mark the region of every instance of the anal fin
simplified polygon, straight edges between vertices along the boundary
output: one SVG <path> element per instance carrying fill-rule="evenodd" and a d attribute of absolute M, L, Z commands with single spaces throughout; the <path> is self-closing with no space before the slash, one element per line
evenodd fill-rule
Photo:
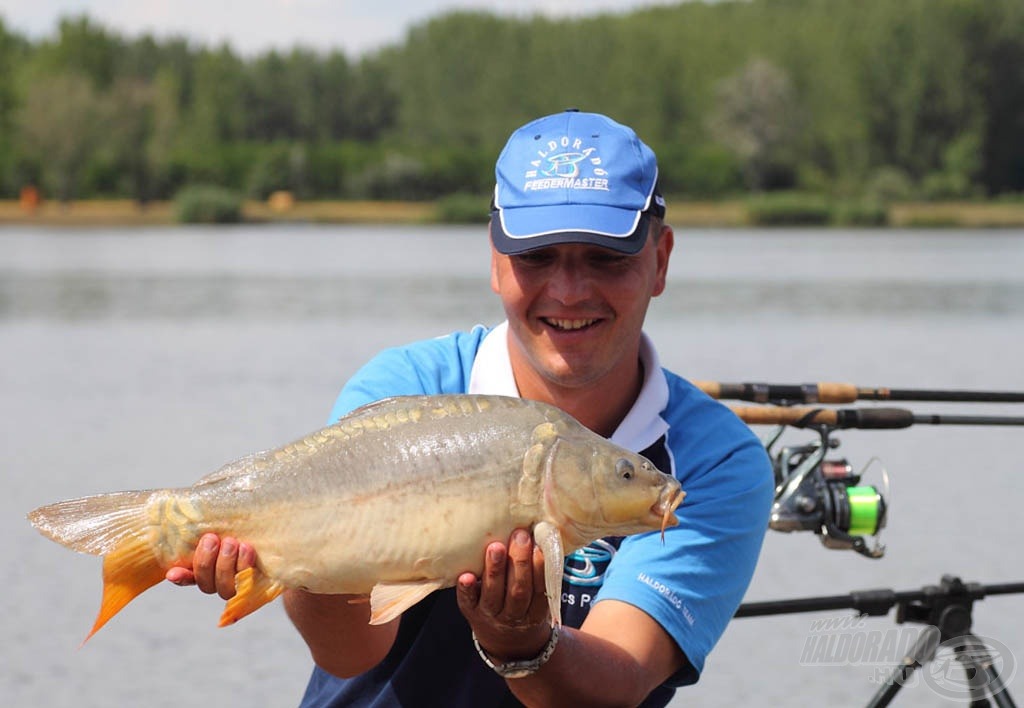
<path fill-rule="evenodd" d="M 445 587 L 445 581 L 438 579 L 395 583 L 378 583 L 372 589 L 370 598 L 371 608 L 370 625 L 384 624 L 394 619 L 434 591 Z"/>
<path fill-rule="evenodd" d="M 250 567 L 238 572 L 235 577 L 236 593 L 227 603 L 219 621 L 219 626 L 223 627 L 234 623 L 272 601 L 282 593 L 285 588 L 283 584 Z"/>

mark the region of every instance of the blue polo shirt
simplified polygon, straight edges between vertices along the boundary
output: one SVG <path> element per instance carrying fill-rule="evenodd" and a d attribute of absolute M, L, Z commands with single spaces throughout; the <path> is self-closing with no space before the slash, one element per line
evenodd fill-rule
<path fill-rule="evenodd" d="M 610 598 L 633 604 L 656 620 L 673 638 L 690 662 L 649 696 L 644 706 L 665 706 L 677 687 L 694 683 L 746 591 L 758 557 L 773 496 L 773 477 L 765 449 L 746 425 L 729 410 L 680 377 L 662 368 L 650 340 L 645 335 L 640 346 L 646 380 L 634 405 L 610 439 L 651 459 L 661 470 L 677 476 L 687 497 L 676 513 L 680 524 L 666 531 L 664 544 L 658 532 L 619 538 L 602 539 L 568 556 L 563 580 L 562 611 L 564 625 L 579 627 L 593 604 Z M 373 669 L 350 679 L 337 678 L 315 667 L 301 705 L 305 708 L 332 706 L 480 706 L 519 705 L 502 679 L 482 663 L 473 646 L 469 626 L 457 608 L 454 588 L 439 590 L 403 614 L 395 643 L 386 658 Z M 383 351 L 365 366 L 345 385 L 331 413 L 332 422 L 362 405 L 394 395 L 473 393 L 518 396 L 508 351 L 506 322 L 492 329 L 482 327 Z"/>

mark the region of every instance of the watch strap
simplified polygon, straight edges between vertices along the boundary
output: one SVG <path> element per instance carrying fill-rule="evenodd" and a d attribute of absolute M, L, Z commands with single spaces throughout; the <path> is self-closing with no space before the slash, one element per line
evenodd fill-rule
<path fill-rule="evenodd" d="M 498 674 L 504 678 L 522 678 L 533 674 L 550 659 L 558 642 L 561 627 L 557 624 L 552 626 L 549 639 L 538 655 L 532 659 L 512 661 L 497 664 L 482 648 L 475 634 L 472 634 L 474 645 L 484 663 Z"/>

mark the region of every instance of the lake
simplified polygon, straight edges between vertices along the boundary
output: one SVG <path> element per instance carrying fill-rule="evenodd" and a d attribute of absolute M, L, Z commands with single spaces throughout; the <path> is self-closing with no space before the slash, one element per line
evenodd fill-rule
<path fill-rule="evenodd" d="M 0 692 L 8 706 L 179 706 L 183 701 L 256 706 L 295 706 L 304 687 L 311 660 L 277 602 L 228 629 L 216 629 L 222 601 L 164 583 L 141 596 L 80 650 L 100 602 L 99 559 L 71 553 L 38 536 L 25 519 L 26 511 L 53 500 L 114 490 L 187 485 L 231 459 L 291 440 L 323 425 L 340 385 L 382 347 L 501 320 L 501 308 L 489 290 L 487 240 L 481 227 L 422 227 L 267 225 L 123 230 L 0 228 L 0 461 L 5 488 L 0 498 L 0 551 L 8 572 L 6 639 L 0 651 Z M 654 301 L 647 324 L 666 366 L 692 379 L 786 383 L 845 381 L 864 386 L 1024 390 L 1024 231 L 899 231 L 679 230 L 666 294 Z M 823 546 L 813 534 L 769 532 L 748 601 L 843 594 L 868 588 L 919 589 L 948 573 L 985 584 L 1023 581 L 1024 432 L 1021 428 L 916 426 L 903 431 L 841 431 L 839 451 L 858 471 L 878 457 L 892 479 L 885 557 L 877 561 Z M 864 705 L 873 694 L 887 653 L 830 658 L 816 651 L 822 620 L 846 621 L 850 610 L 735 620 L 710 658 L 700 684 L 680 692 L 677 705 Z M 1024 661 L 1024 596 L 1003 594 L 975 604 L 974 630 L 1006 647 L 1004 673 L 1016 695 L 1024 684 L 1014 662 Z M 846 640 L 902 642 L 921 626 L 894 624 L 892 614 L 858 623 Z M 922 678 L 902 692 L 895 705 L 944 705 L 950 701 Z M 1021 406 L 913 404 L 915 412 L 1024 414 Z M 791 431 L 794 444 L 812 439 Z"/>

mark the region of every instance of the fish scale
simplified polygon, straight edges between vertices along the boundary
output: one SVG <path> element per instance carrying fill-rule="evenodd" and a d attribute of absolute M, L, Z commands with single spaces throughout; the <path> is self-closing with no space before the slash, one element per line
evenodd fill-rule
<path fill-rule="evenodd" d="M 104 588 L 100 611 L 89 637 L 137 595 L 159 582 L 172 565 L 190 565 L 199 538 L 207 531 L 236 538 L 256 549 L 257 565 L 236 574 L 236 595 L 226 605 L 220 624 L 231 624 L 293 587 L 313 592 L 370 596 L 370 622 L 386 623 L 436 589 L 453 586 L 463 572 L 481 573 L 484 550 L 490 541 L 506 541 L 515 527 L 528 528 L 545 555 L 545 582 L 552 622 L 560 622 L 560 587 L 565 554 L 601 537 L 641 533 L 676 525 L 675 510 L 684 496 L 676 479 L 657 470 L 650 461 L 591 432 L 561 410 L 546 404 L 511 397 L 468 395 L 396 397 L 365 406 L 329 426 L 292 443 L 231 462 L 187 488 L 101 494 L 39 507 L 28 518 L 42 534 L 72 549 L 103 556 Z"/>

